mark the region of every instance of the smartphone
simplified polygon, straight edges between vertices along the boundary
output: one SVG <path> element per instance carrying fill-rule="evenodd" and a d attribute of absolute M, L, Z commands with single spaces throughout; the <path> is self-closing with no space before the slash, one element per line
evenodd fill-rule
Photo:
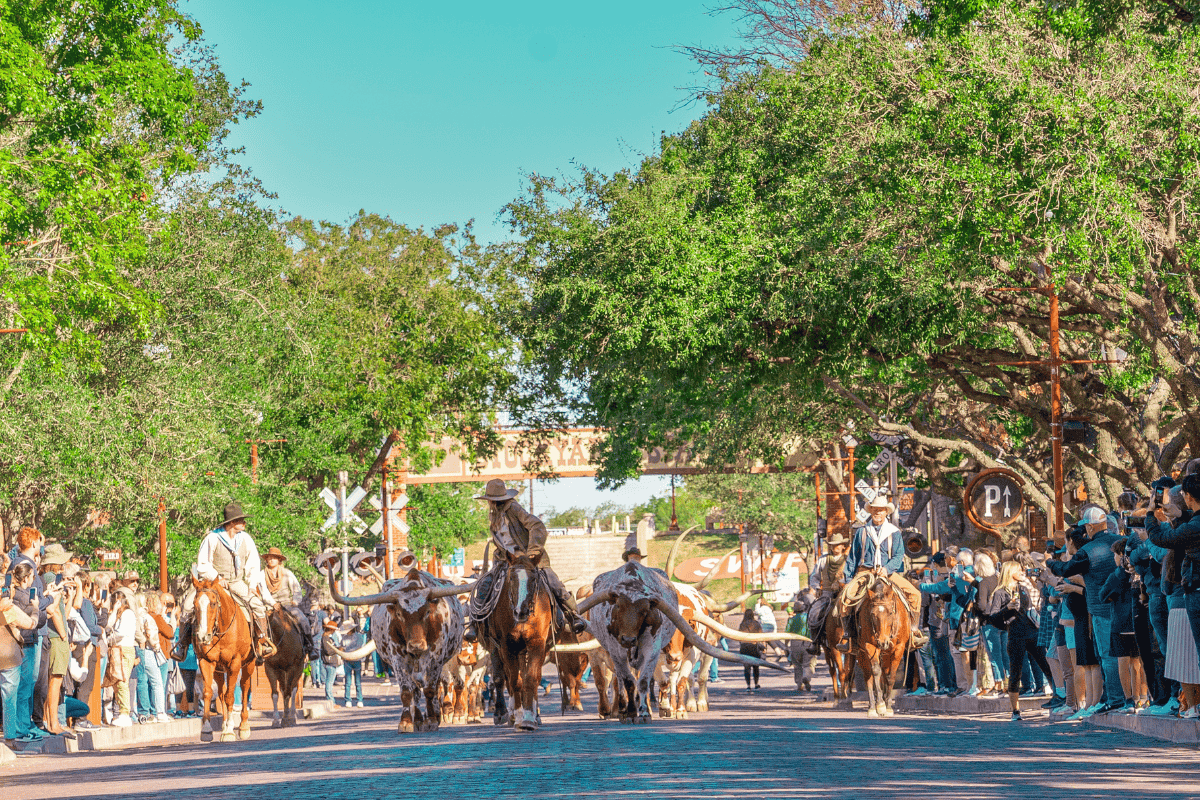
<path fill-rule="evenodd" d="M 12 579 L 12 573 L 6 573 L 3 587 L 0 591 L 0 596 L 6 598 L 10 597 L 10 590 Z"/>
<path fill-rule="evenodd" d="M 103 603 L 107 601 L 108 597 L 108 589 L 103 589 L 105 590 L 101 590 L 100 597 L 100 602 Z"/>

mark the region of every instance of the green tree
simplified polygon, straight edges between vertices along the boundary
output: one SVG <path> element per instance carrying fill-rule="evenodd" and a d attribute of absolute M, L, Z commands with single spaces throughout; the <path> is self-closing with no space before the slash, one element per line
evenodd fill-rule
<path fill-rule="evenodd" d="M 1034 498 L 1049 503 L 1047 372 L 997 364 L 1046 357 L 1047 304 L 1039 295 L 991 291 L 1015 285 L 1045 290 L 1053 281 L 1062 299 L 1064 357 L 1083 360 L 1128 353 L 1122 366 L 1072 365 L 1063 369 L 1067 408 L 1100 431 L 1097 448 L 1072 448 L 1070 467 L 1103 497 L 1126 483 L 1143 486 L 1187 450 L 1200 453 L 1200 340 L 1197 336 L 1196 229 L 1183 210 L 1195 193 L 1200 110 L 1189 89 L 1198 79 L 1197 39 L 1190 30 L 1159 31 L 1136 9 L 1117 22 L 1112 34 L 1085 41 L 1041 26 L 1032 4 L 982 10 L 972 26 L 922 35 L 886 28 L 821 41 L 796 66 L 741 72 L 709 95 L 710 112 L 633 169 L 608 176 L 586 171 L 575 183 L 533 176 L 529 192 L 506 210 L 524 245 L 517 264 L 532 285 L 521 334 L 537 360 L 543 395 L 577 381 L 585 393 L 559 392 L 580 420 L 612 430 L 604 473 L 618 480 L 633 474 L 642 448 L 689 441 L 714 464 L 781 454 L 788 443 L 829 441 L 848 421 L 904 437 L 911 464 L 948 492 L 964 471 L 1005 462 L 1029 476 Z"/>

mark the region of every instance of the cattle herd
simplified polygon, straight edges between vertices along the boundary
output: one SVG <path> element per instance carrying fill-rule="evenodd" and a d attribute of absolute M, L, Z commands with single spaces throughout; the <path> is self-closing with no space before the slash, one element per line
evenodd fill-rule
<path fill-rule="evenodd" d="M 441 724 L 480 722 L 489 711 L 496 725 L 512 725 L 519 730 L 536 730 L 540 724 L 538 693 L 544 662 L 555 663 L 560 676 L 563 708 L 583 709 L 579 694 L 583 673 L 590 664 L 599 698 L 599 716 L 636 724 L 649 722 L 656 689 L 660 716 L 679 719 L 708 708 L 707 678 L 712 658 L 784 671 L 782 666 L 720 648 L 720 637 L 741 641 L 773 641 L 802 638 L 789 633 L 744 633 L 724 626 L 719 618 L 749 596 L 722 605 L 696 586 L 669 581 L 666 572 L 632 561 L 600 575 L 577 593 L 579 611 L 588 621 L 587 633 L 555 632 L 549 594 L 528 568 L 511 564 L 495 593 L 498 600 L 481 609 L 478 602 L 465 606 L 458 596 L 473 591 L 475 584 L 454 585 L 416 568 L 382 584 L 380 593 L 364 597 L 344 597 L 330 580 L 331 592 L 338 603 L 375 606 L 371 614 L 371 641 L 347 657 L 360 658 L 375 649 L 388 664 L 397 683 L 401 704 L 398 732 L 435 731 Z M 477 637 L 464 638 L 467 615 L 474 619 Z M 491 683 L 490 701 L 485 709 L 484 684 Z"/>

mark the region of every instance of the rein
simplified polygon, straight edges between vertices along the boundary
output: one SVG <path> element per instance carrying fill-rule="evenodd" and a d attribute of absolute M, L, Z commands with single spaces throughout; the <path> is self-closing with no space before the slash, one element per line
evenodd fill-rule
<path fill-rule="evenodd" d="M 206 654 L 211 652 L 233 628 L 236 622 L 238 610 L 234 601 L 235 606 L 228 622 L 223 630 L 214 630 L 212 641 L 207 645 L 203 647 Z M 215 588 L 207 588 L 197 593 L 200 594 L 211 595 L 214 599 L 217 613 L 214 626 L 215 629 L 220 621 L 220 612 L 223 607 L 219 594 Z M 213 659 L 207 659 L 206 660 L 213 661 Z"/>

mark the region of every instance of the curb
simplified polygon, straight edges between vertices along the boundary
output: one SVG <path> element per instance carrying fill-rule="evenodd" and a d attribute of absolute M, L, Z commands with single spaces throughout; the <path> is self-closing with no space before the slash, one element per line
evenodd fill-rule
<path fill-rule="evenodd" d="M 901 711 L 964 715 L 997 714 L 1011 714 L 1011 707 L 1007 696 L 991 698 L 981 698 L 962 695 L 956 697 L 936 696 L 932 695 L 916 697 L 904 695 L 896 698 L 895 709 Z M 1034 712 L 1044 710 L 1040 707 L 1048 699 L 1041 696 L 1019 698 L 1019 705 L 1022 711 Z"/>
<path fill-rule="evenodd" d="M 81 752 L 114 750 L 162 742 L 188 739 L 199 740 L 203 720 L 197 717 L 169 721 L 134 725 L 127 727 L 106 727 L 96 730 L 76 730 L 76 739 L 59 736 L 48 738 L 21 751 L 23 755 L 66 755 Z M 324 701 L 307 702 L 300 715 L 305 719 L 315 720 L 327 716 L 331 710 Z M 1 744 L 0 746 L 9 756 L 0 751 L 0 766 L 18 757 Z M 249 718 L 257 720 L 270 719 L 273 712 L 252 710 Z M 214 726 L 220 727 L 223 718 L 215 714 L 212 719 Z"/>
<path fill-rule="evenodd" d="M 17 757 L 15 753 L 5 745 L 0 742 L 0 766 L 10 766 L 17 761 Z"/>
<path fill-rule="evenodd" d="M 1119 714 L 1109 713 L 1088 718 L 1084 722 L 1087 726 L 1124 730 L 1180 744 L 1200 744 L 1200 720 L 1171 717 L 1145 716 L 1133 714 Z"/>

